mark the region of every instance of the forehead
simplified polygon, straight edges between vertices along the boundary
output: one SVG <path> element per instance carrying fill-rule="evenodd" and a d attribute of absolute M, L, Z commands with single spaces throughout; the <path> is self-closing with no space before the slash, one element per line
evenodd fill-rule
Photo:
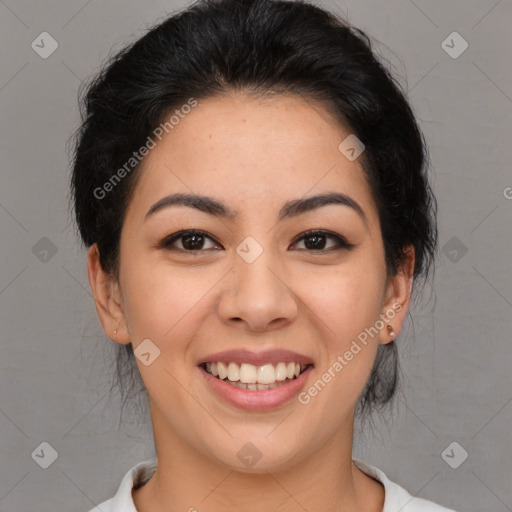
<path fill-rule="evenodd" d="M 286 201 L 314 194 L 335 191 L 347 194 L 371 210 L 373 206 L 372 196 L 359 160 L 350 161 L 339 151 L 339 145 L 350 133 L 337 122 L 324 105 L 296 96 L 278 96 L 262 99 L 250 98 L 242 94 L 231 94 L 222 97 L 199 100 L 197 105 L 187 114 L 151 149 L 143 162 L 141 174 L 130 210 L 146 210 L 165 195 L 177 192 L 201 194 L 221 198 L 243 216 L 249 210 L 260 211 L 277 202 L 276 208 Z"/>

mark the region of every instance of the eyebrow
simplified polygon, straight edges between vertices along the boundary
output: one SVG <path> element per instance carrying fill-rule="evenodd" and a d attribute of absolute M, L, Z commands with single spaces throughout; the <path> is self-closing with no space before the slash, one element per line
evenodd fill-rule
<path fill-rule="evenodd" d="M 228 219 L 233 220 L 237 217 L 238 212 L 219 201 L 211 197 L 201 195 L 177 193 L 164 197 L 151 206 L 146 214 L 145 219 L 146 220 L 157 212 L 173 206 L 184 206 L 196 209 L 207 214 Z M 368 225 L 366 216 L 362 208 L 355 200 L 343 193 L 327 193 L 289 201 L 284 204 L 278 215 L 279 221 L 298 216 L 302 214 L 319 208 L 325 206 L 334 204 L 341 205 L 351 208 L 359 215 L 366 225 Z"/>

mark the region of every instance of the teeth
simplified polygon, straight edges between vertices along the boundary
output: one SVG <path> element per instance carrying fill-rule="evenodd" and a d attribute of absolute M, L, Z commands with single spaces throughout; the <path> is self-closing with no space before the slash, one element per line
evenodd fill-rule
<path fill-rule="evenodd" d="M 258 372 L 258 368 L 252 365 L 243 363 L 240 367 L 240 371 L 239 378 L 240 382 L 247 384 L 253 384 L 257 382 Z M 235 363 L 229 363 L 232 364 L 237 364 Z"/>
<path fill-rule="evenodd" d="M 276 382 L 267 385 L 263 384 L 245 384 L 238 381 L 236 382 L 232 382 L 228 380 L 225 382 L 229 382 L 232 385 L 239 388 L 249 390 L 264 390 L 273 389 L 281 385 L 292 381 L 288 379 L 284 382 Z"/>
<path fill-rule="evenodd" d="M 218 362 L 217 364 L 218 376 L 219 379 L 224 380 L 226 377 L 227 379 L 228 373 L 227 368 L 225 364 L 221 362 Z"/>
<path fill-rule="evenodd" d="M 286 363 L 282 362 L 281 362 L 276 365 L 275 376 L 277 381 L 282 381 L 286 379 L 287 377 L 287 367 Z"/>
<path fill-rule="evenodd" d="M 258 367 L 250 364 L 244 363 L 240 365 L 234 362 L 214 362 L 205 364 L 206 371 L 222 380 L 227 380 L 244 389 L 256 390 L 261 389 L 272 389 L 287 379 L 292 380 L 300 375 L 308 365 L 292 362 L 280 362 L 276 365 L 266 364 Z"/>
<path fill-rule="evenodd" d="M 261 384 L 268 384 L 276 382 L 275 374 L 275 370 L 272 364 L 267 364 L 258 368 L 257 375 L 257 382 Z"/>
<path fill-rule="evenodd" d="M 228 364 L 227 375 L 227 376 L 230 381 L 234 382 L 240 380 L 240 369 L 239 367 L 236 363 L 232 362 Z"/>

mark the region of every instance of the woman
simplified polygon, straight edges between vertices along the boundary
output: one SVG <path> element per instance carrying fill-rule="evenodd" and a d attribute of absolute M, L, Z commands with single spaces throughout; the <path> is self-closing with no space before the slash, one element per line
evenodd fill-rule
<path fill-rule="evenodd" d="M 95 508 L 104 512 L 219 511 L 447 511 L 430 501 L 416 499 L 374 467 L 352 457 L 354 420 L 391 401 L 397 385 L 396 337 L 400 334 L 414 288 L 428 276 L 437 245 L 434 198 L 427 180 L 427 149 L 411 110 L 396 82 L 373 54 L 368 36 L 317 7 L 303 3 L 262 0 L 207 0 L 165 20 L 111 61 L 86 92 L 83 124 L 77 138 L 72 184 L 78 228 L 88 251 L 89 278 L 100 320 L 106 333 L 138 369 L 148 394 L 157 458 L 139 464 L 127 473 L 114 497 Z"/>

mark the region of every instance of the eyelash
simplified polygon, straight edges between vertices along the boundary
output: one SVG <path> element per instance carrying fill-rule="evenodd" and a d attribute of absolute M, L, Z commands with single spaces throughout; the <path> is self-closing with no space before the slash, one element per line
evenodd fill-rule
<path fill-rule="evenodd" d="M 350 244 L 341 236 L 331 232 L 323 230 L 310 230 L 301 234 L 293 243 L 294 245 L 303 240 L 313 236 L 318 235 L 335 240 L 337 242 L 337 246 L 326 249 L 313 250 L 309 249 L 298 249 L 313 253 L 325 253 L 340 249 L 351 250 L 358 244 Z M 183 230 L 166 237 L 159 245 L 160 248 L 187 253 L 200 253 L 211 249 L 188 250 L 175 247 L 172 246 L 173 243 L 180 239 L 190 235 L 200 235 L 211 240 L 218 245 L 220 245 L 216 240 L 205 232 L 200 230 Z"/>

